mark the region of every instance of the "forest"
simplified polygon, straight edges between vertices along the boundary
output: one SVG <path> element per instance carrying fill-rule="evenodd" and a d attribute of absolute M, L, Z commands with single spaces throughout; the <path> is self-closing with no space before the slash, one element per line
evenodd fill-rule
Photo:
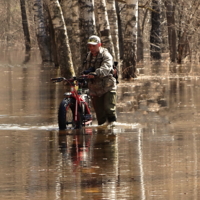
<path fill-rule="evenodd" d="M 147 59 L 151 61 L 167 60 L 171 63 L 178 64 L 182 64 L 186 62 L 200 62 L 199 52 L 200 36 L 200 1 L 192 0 L 94 0 L 0 0 L 0 4 L 1 22 L 2 26 L 0 30 L 0 45 L 7 48 L 23 48 L 29 58 L 31 55 L 31 50 L 37 48 L 40 52 L 42 61 L 53 63 L 55 67 L 60 69 L 61 76 L 70 77 L 79 74 L 82 69 L 82 64 L 88 51 L 87 46 L 87 41 L 90 36 L 95 34 L 101 38 L 103 46 L 107 48 L 119 64 L 119 70 L 122 79 L 136 78 L 137 74 L 137 65 Z"/>

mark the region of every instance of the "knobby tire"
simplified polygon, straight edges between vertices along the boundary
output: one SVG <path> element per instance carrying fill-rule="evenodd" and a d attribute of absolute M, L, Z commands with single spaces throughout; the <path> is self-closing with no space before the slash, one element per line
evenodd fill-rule
<path fill-rule="evenodd" d="M 59 128 L 60 130 L 64 130 L 68 127 L 70 127 L 76 129 L 81 128 L 82 126 L 82 114 L 81 110 L 83 109 L 78 108 L 77 113 L 77 120 L 75 123 L 75 100 L 71 98 L 69 99 L 64 99 L 60 104 L 58 114 L 58 122 Z"/>

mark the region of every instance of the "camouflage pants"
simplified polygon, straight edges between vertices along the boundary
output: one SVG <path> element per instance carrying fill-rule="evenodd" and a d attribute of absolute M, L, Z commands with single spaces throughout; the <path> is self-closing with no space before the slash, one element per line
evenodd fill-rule
<path fill-rule="evenodd" d="M 92 96 L 92 101 L 94 109 L 95 110 L 98 123 L 99 126 L 107 121 L 109 122 L 116 121 L 116 91 L 110 91 L 106 93 L 99 97 L 97 96 Z"/>

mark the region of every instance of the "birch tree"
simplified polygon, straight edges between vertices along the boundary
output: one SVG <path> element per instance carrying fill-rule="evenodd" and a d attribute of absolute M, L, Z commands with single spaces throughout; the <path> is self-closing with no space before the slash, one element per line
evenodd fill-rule
<path fill-rule="evenodd" d="M 198 25 L 196 26 L 195 27 L 196 21 L 197 19 L 198 21 L 198 11 L 200 4 L 200 2 L 195 0 L 186 2 L 182 0 L 179 0 L 179 9 L 179 20 L 178 18 L 179 23 L 178 30 L 178 50 L 177 61 L 180 65 L 181 64 L 183 59 L 187 56 L 191 56 L 190 42 L 193 36 L 193 35 L 199 27 Z"/>
<path fill-rule="evenodd" d="M 113 44 L 110 32 L 110 26 L 109 24 L 107 12 L 105 0 L 99 0 L 97 1 L 96 2 L 97 12 L 99 29 L 100 33 L 101 41 L 104 47 L 107 48 L 110 53 L 115 57 L 114 47 Z"/>
<path fill-rule="evenodd" d="M 28 53 L 30 51 L 31 47 L 30 35 L 29 30 L 27 17 L 26 10 L 25 0 L 20 0 L 21 12 L 22 20 L 22 24 L 24 33 L 25 45 L 26 53 Z"/>
<path fill-rule="evenodd" d="M 65 16 L 65 20 L 68 26 L 67 27 L 67 31 L 70 35 L 69 39 L 70 43 L 71 53 L 72 51 L 72 57 L 74 69 L 76 74 L 80 74 L 81 70 L 82 72 L 81 65 L 82 65 L 81 60 L 81 40 L 80 21 L 80 15 L 79 4 L 79 0 L 70 0 L 70 5 L 68 5 L 68 0 L 64 0 L 62 4 L 66 6 L 63 6 L 63 9 L 66 14 L 64 15 L 70 14 L 70 16 Z M 69 8 L 67 9 L 66 7 L 68 6 Z M 70 7 L 70 12 L 69 10 Z"/>
<path fill-rule="evenodd" d="M 137 62 L 143 61 L 144 56 L 143 47 L 144 47 L 143 42 L 143 26 L 144 26 L 142 22 L 143 22 L 143 20 L 146 20 L 144 19 L 142 20 L 143 17 L 145 18 L 145 15 L 143 10 L 142 9 L 138 9 L 138 17 L 137 32 Z M 143 1 L 141 2 L 140 0 L 140 3 L 143 3 Z"/>
<path fill-rule="evenodd" d="M 85 58 L 88 50 L 87 45 L 87 41 L 89 37 L 89 36 L 93 35 L 97 33 L 96 31 L 96 27 L 94 9 L 94 0 L 79 0 L 80 12 L 80 28 L 81 32 L 80 36 L 81 42 L 81 51 L 82 63 Z"/>
<path fill-rule="evenodd" d="M 6 40 L 8 45 L 10 43 L 10 39 L 11 35 L 10 34 L 11 20 L 11 4 L 10 0 L 7 0 L 6 3 L 6 12 L 7 10 L 6 15 L 6 23 L 5 30 L 7 34 Z"/>
<path fill-rule="evenodd" d="M 51 57 L 49 38 L 46 31 L 46 26 L 44 17 L 43 0 L 35 0 L 33 1 L 34 17 L 35 27 L 37 40 L 43 62 L 47 61 L 51 61 L 52 60 Z"/>
<path fill-rule="evenodd" d="M 114 56 L 114 60 L 118 62 L 120 62 L 119 45 L 119 39 L 118 26 L 118 22 L 116 10 L 115 0 L 107 0 L 106 4 L 107 6 L 107 10 L 108 16 L 110 27 L 111 35 L 114 46 L 114 49 L 115 55 L 112 56 Z"/>
<path fill-rule="evenodd" d="M 125 29 L 124 36 L 124 52 L 122 70 L 122 78 L 127 78 L 136 77 L 136 50 L 137 34 L 137 30 L 138 10 L 138 0 L 127 0 L 126 9 Z"/>
<path fill-rule="evenodd" d="M 68 38 L 67 31 L 64 19 L 60 4 L 58 0 L 47 0 L 49 10 L 54 30 L 56 47 L 61 73 L 61 75 L 66 77 L 68 78 L 72 76 L 75 76 L 74 67 L 73 69 L 72 57 Z"/>
<path fill-rule="evenodd" d="M 72 59 L 74 68 L 76 74 L 79 74 L 81 70 L 80 68 L 81 64 L 81 58 L 80 53 L 81 55 L 80 46 L 81 48 L 80 39 L 80 25 L 79 20 L 80 16 L 79 11 L 79 0 L 63 0 L 61 1 L 61 5 L 63 12 L 65 21 L 67 29 L 68 38 L 70 38 L 70 42 L 69 42 L 72 55 Z"/>
<path fill-rule="evenodd" d="M 72 30 L 72 0 L 62 0 L 60 4 L 61 6 L 62 11 L 65 22 L 65 26 L 66 24 L 68 38 L 72 38 L 72 33 L 73 35 Z M 70 46 L 71 48 L 71 45 Z"/>
<path fill-rule="evenodd" d="M 120 10 L 118 1 L 116 1 L 115 4 L 117 16 L 118 27 L 118 31 L 119 45 L 119 56 L 121 60 L 123 60 L 124 52 L 124 46 L 122 28 L 122 23 Z"/>
<path fill-rule="evenodd" d="M 151 19 L 152 25 L 150 38 L 150 42 L 151 58 L 157 60 L 161 59 L 161 41 L 162 43 L 161 36 L 161 25 L 160 12 L 161 0 L 152 0 L 152 14 Z"/>
<path fill-rule="evenodd" d="M 177 44 L 176 46 L 177 40 L 176 41 L 177 36 L 176 38 L 175 21 L 175 4 L 173 0 L 167 0 L 165 1 L 166 13 L 167 20 L 168 32 L 168 38 L 169 48 L 170 60 L 173 62 L 177 61 L 176 60 L 176 55 L 177 55 L 176 51 L 178 50 L 176 48 Z"/>
<path fill-rule="evenodd" d="M 73 58 L 73 62 L 75 67 L 74 67 L 78 75 L 83 70 L 82 68 L 81 51 L 81 37 L 80 24 L 79 22 L 80 18 L 80 14 L 78 0 L 72 0 L 72 30 L 73 34 L 72 35 L 72 39 L 71 43 L 72 43 L 71 47 Z M 86 45 L 85 43 L 84 46 Z"/>

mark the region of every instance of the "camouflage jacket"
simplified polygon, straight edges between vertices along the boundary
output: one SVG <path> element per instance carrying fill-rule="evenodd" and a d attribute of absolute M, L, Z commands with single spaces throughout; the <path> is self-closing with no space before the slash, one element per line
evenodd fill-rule
<path fill-rule="evenodd" d="M 109 91 L 115 91 L 116 89 L 116 80 L 111 73 L 113 69 L 113 58 L 106 48 L 100 47 L 100 50 L 97 56 L 93 60 L 93 58 L 90 52 L 88 54 L 86 60 L 85 68 L 88 73 L 92 72 L 96 75 L 94 79 L 89 80 L 88 84 L 89 92 L 90 90 L 90 95 L 95 96 L 100 96 Z"/>

